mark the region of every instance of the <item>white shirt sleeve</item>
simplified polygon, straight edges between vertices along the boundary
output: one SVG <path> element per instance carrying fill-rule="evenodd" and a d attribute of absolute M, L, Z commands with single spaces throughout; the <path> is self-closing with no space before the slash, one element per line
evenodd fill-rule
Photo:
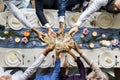
<path fill-rule="evenodd" d="M 18 80 L 25 80 L 35 73 L 38 68 L 44 59 L 45 57 L 42 53 L 39 58 L 29 67 L 28 68 L 23 74 L 23 75 L 20 76 Z"/>
<path fill-rule="evenodd" d="M 88 17 L 89 16 L 93 13 L 100 9 L 102 6 L 106 6 L 108 2 L 108 0 L 94 0 L 94 2 L 81 14 L 76 24 L 74 25 L 81 26 L 82 24 Z"/>

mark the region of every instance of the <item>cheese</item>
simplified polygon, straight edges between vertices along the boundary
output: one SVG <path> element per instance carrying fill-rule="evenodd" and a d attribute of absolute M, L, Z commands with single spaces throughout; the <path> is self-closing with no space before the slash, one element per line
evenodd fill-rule
<path fill-rule="evenodd" d="M 105 61 L 110 64 L 112 63 L 112 59 L 108 57 L 107 57 Z"/>
<path fill-rule="evenodd" d="M 12 24 L 20 24 L 20 21 L 15 18 L 12 19 Z"/>
<path fill-rule="evenodd" d="M 10 58 L 12 61 L 15 60 L 16 56 L 15 53 L 11 53 L 13 54 L 10 54 Z"/>
<path fill-rule="evenodd" d="M 75 14 L 72 18 L 73 21 L 76 22 L 77 22 L 78 18 L 77 14 L 76 16 Z"/>

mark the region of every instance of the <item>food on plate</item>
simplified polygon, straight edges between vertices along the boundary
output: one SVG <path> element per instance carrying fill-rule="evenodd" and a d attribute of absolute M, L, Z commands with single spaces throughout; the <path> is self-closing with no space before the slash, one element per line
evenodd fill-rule
<path fill-rule="evenodd" d="M 16 58 L 16 54 L 15 53 L 11 53 L 13 54 L 10 54 L 10 58 L 12 61 Z"/>
<path fill-rule="evenodd" d="M 108 57 L 106 57 L 105 61 L 110 64 L 111 62 L 112 64 L 112 59 Z"/>
<path fill-rule="evenodd" d="M 76 22 L 77 22 L 78 18 L 77 14 L 76 16 L 75 14 L 72 18 L 73 21 Z"/>
<path fill-rule="evenodd" d="M 18 19 L 14 18 L 12 20 L 13 25 L 14 24 L 20 24 L 20 21 Z"/>

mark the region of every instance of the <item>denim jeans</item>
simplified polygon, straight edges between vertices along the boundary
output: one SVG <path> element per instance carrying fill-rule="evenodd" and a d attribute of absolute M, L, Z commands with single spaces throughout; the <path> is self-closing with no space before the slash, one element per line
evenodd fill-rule
<path fill-rule="evenodd" d="M 72 11 L 72 7 L 73 7 L 77 4 L 78 4 L 82 5 L 84 1 L 85 0 L 59 0 L 59 7 L 58 16 L 65 16 L 65 12 L 66 10 L 71 11 Z"/>

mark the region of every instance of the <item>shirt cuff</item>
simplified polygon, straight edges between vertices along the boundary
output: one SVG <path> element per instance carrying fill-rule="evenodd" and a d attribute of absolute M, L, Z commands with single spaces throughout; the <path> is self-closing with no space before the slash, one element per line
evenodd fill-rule
<path fill-rule="evenodd" d="M 65 18 L 65 16 L 60 16 L 59 18 L 59 22 L 64 22 Z"/>
<path fill-rule="evenodd" d="M 77 23 L 75 23 L 75 26 L 77 26 L 81 27 L 82 22 L 81 21 L 77 21 Z"/>
<path fill-rule="evenodd" d="M 47 23 L 43 26 L 46 28 L 51 28 L 49 24 Z"/>
<path fill-rule="evenodd" d="M 46 56 L 43 54 L 41 54 L 40 57 L 40 59 L 44 59 Z"/>

